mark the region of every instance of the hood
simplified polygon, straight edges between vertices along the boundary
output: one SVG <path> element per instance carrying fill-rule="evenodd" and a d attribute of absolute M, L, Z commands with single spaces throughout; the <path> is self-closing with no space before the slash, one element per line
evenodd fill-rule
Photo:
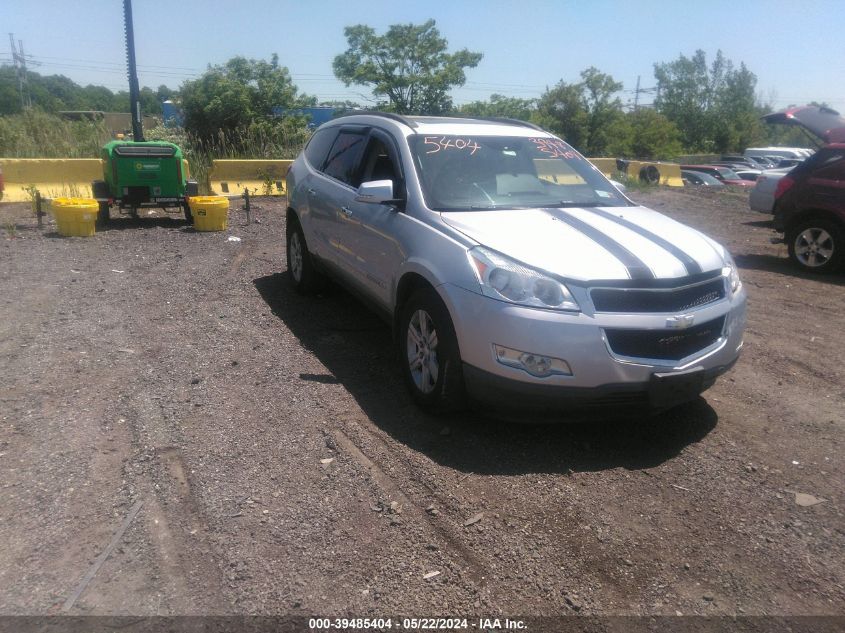
<path fill-rule="evenodd" d="M 790 108 L 783 111 L 767 114 L 760 118 L 767 123 L 774 124 L 797 125 L 805 129 L 816 137 L 826 143 L 845 142 L 845 119 L 836 111 L 830 108 L 810 105 Z"/>
<path fill-rule="evenodd" d="M 482 245 L 535 268 L 572 280 L 670 279 L 721 269 L 724 265 L 723 249 L 698 231 L 644 207 L 590 207 L 446 212 L 441 213 L 444 222 Z"/>

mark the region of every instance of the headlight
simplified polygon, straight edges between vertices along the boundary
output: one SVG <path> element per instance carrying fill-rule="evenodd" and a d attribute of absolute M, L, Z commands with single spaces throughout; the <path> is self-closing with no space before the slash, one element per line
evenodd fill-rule
<path fill-rule="evenodd" d="M 485 296 L 526 306 L 558 310 L 579 311 L 579 306 L 565 285 L 537 271 L 520 264 L 484 247 L 476 247 L 468 251 L 468 257 L 480 283 L 482 292 Z"/>
<path fill-rule="evenodd" d="M 732 257 L 726 253 L 726 266 L 722 268 L 722 273 L 728 280 L 730 291 L 732 296 L 740 290 L 742 286 L 737 267 Z"/>

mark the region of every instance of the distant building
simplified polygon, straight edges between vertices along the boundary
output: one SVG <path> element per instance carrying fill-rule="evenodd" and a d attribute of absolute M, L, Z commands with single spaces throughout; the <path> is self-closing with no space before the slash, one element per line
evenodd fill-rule
<path fill-rule="evenodd" d="M 169 128 L 176 127 L 183 127 L 184 123 L 184 115 L 180 107 L 171 100 L 167 100 L 162 103 L 163 120 L 164 126 Z"/>

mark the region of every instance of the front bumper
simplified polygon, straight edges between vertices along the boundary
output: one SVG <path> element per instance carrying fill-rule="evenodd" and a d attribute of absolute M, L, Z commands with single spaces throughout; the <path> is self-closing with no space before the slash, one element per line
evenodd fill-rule
<path fill-rule="evenodd" d="M 668 336 L 679 331 L 667 328 L 667 318 L 677 315 L 645 313 L 630 314 L 606 313 L 566 313 L 528 308 L 499 301 L 447 284 L 438 288 L 452 315 L 462 360 L 467 391 L 474 401 L 520 409 L 567 409 L 607 405 L 611 407 L 665 408 L 693 398 L 713 384 L 717 376 L 728 370 L 738 359 L 745 324 L 746 298 L 744 288 L 734 296 L 691 311 L 697 324 L 724 318 L 724 327 L 716 341 L 680 360 L 668 360 L 621 356 L 612 351 L 605 332 L 608 328 L 666 332 Z M 565 360 L 573 375 L 554 375 L 540 379 L 520 369 L 502 364 L 497 360 L 494 345 Z M 584 297 L 577 297 L 584 307 L 590 302 Z"/>
<path fill-rule="evenodd" d="M 731 364 L 679 374 L 683 380 L 674 388 L 665 389 L 655 388 L 657 384 L 654 380 L 644 384 L 634 383 L 607 384 L 596 387 L 574 387 L 521 382 L 495 375 L 464 363 L 463 374 L 467 391 L 474 402 L 502 411 L 526 411 L 536 413 L 554 413 L 558 412 L 585 413 L 600 411 L 604 414 L 628 415 L 646 413 L 657 413 L 693 399 L 714 384 L 717 377 L 730 369 L 736 361 Z"/>

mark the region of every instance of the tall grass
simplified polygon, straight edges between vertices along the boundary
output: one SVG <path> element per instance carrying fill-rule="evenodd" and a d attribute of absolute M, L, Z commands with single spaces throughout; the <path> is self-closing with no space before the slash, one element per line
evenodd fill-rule
<path fill-rule="evenodd" d="M 145 139 L 171 142 L 180 146 L 189 162 L 192 177 L 200 183 L 201 188 L 207 187 L 209 170 L 214 159 L 294 159 L 310 136 L 310 131 L 304 126 L 282 120 L 277 122 L 255 122 L 249 126 L 232 130 L 221 130 L 213 138 L 203 139 L 188 133 L 183 129 L 158 127 L 145 132 Z"/>
<path fill-rule="evenodd" d="M 69 121 L 33 108 L 21 114 L 9 115 L 0 117 L 0 157 L 14 158 L 98 158 L 101 146 L 112 137 L 103 122 L 79 121 Z"/>
<path fill-rule="evenodd" d="M 188 133 L 184 129 L 157 127 L 145 131 L 145 139 L 171 142 L 178 145 L 189 162 L 192 177 L 196 179 L 204 191 L 208 192 L 208 175 L 213 159 L 280 159 L 295 158 L 310 136 L 310 132 L 300 119 L 274 119 L 254 122 L 248 126 L 232 130 L 222 130 L 212 138 L 202 139 Z M 11 158 L 98 158 L 103 145 L 113 138 L 102 122 L 70 121 L 34 109 L 21 114 L 0 117 L 0 157 Z"/>

